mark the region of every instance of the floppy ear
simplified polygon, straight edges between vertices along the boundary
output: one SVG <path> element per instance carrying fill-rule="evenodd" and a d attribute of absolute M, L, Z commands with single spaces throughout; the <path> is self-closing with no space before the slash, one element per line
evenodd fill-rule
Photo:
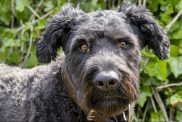
<path fill-rule="evenodd" d="M 137 27 L 137 33 L 139 36 L 139 38 L 144 46 L 147 46 L 152 49 L 157 56 L 161 59 L 167 59 L 169 55 L 169 46 L 170 44 L 168 39 L 167 38 L 166 34 L 161 28 L 154 20 L 151 13 L 150 13 L 148 9 L 147 9 L 143 6 L 139 5 L 139 6 L 132 4 L 128 1 L 124 1 L 124 4 L 119 8 L 119 12 L 123 12 L 129 19 L 132 25 L 133 26 Z"/>
<path fill-rule="evenodd" d="M 75 18 L 79 15 L 83 14 L 83 10 L 82 12 L 79 8 L 74 9 L 71 5 L 67 5 L 63 7 L 59 13 L 52 17 L 52 18 L 48 23 L 48 25 L 41 39 L 37 42 L 36 47 L 36 55 L 39 62 L 43 63 L 47 63 L 54 59 L 55 58 L 57 54 L 57 50 L 62 46 L 64 51 L 64 46 L 66 42 L 70 31 L 73 27 L 76 22 L 76 20 Z"/>

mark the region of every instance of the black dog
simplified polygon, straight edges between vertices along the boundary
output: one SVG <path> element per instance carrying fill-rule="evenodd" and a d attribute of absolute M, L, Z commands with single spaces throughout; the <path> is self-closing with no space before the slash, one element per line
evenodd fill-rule
<path fill-rule="evenodd" d="M 164 59 L 168 58 L 169 42 L 163 30 L 154 21 L 150 12 L 142 6 L 136 6 L 126 1 L 117 11 L 108 10 L 86 13 L 77 8 L 75 9 L 68 5 L 63 7 L 60 13 L 55 15 L 48 24 L 48 26 L 42 38 L 37 44 L 37 57 L 40 62 L 47 63 L 56 58 L 57 50 L 62 47 L 66 56 L 58 56 L 63 59 L 58 58 L 56 62 L 47 66 L 40 66 L 30 70 L 22 69 L 9 71 L 5 76 L 1 74 L 0 83 L 0 121 L 6 122 L 13 121 L 20 122 L 24 121 L 37 122 L 61 122 L 96 121 L 125 121 L 130 118 L 131 110 L 135 103 L 139 95 L 139 67 L 141 59 L 141 48 L 146 46 L 154 51 L 154 52 L 160 59 Z"/>

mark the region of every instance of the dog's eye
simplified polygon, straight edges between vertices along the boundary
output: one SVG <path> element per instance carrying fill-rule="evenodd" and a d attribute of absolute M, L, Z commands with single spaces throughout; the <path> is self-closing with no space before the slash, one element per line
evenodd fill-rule
<path fill-rule="evenodd" d="M 120 46 L 119 44 L 120 48 L 127 48 L 128 46 L 128 44 L 127 43 L 123 41 L 124 42 L 120 42 Z"/>
<path fill-rule="evenodd" d="M 116 40 L 118 44 L 121 49 L 126 49 L 129 45 L 130 43 L 128 38 L 117 38 Z"/>
<path fill-rule="evenodd" d="M 80 50 L 83 52 L 88 52 L 89 50 L 88 45 L 87 44 L 83 44 L 80 46 Z"/>

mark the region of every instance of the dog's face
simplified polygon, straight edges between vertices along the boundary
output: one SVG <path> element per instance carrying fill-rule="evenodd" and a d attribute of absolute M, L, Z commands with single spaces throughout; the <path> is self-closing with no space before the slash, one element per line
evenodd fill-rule
<path fill-rule="evenodd" d="M 85 18 L 77 25 L 75 27 L 70 34 L 67 41 L 65 51 L 67 56 L 65 61 L 67 65 L 67 69 L 74 85 L 78 92 L 78 98 L 84 107 L 89 110 L 92 109 L 110 116 L 117 114 L 126 109 L 127 106 L 137 99 L 138 95 L 138 71 L 140 60 L 140 45 L 137 37 L 134 33 L 129 25 L 123 17 L 123 13 L 119 13 L 114 11 L 102 11 L 104 12 L 90 13 L 79 19 Z"/>
<path fill-rule="evenodd" d="M 66 65 L 70 78 L 78 92 L 78 99 L 87 110 L 91 110 L 92 109 L 105 114 L 108 116 L 115 115 L 126 109 L 128 106 L 130 104 L 136 100 L 138 96 L 138 70 L 140 62 L 140 45 L 137 36 L 127 22 L 126 17 L 123 13 L 119 13 L 114 11 L 103 11 L 101 12 L 89 13 L 80 18 L 80 23 L 75 26 L 68 37 L 68 41 L 65 45 L 66 59 L 65 58 Z"/>
<path fill-rule="evenodd" d="M 57 49 L 62 46 L 66 56 L 64 63 L 68 72 L 68 74 L 73 84 L 77 91 L 77 99 L 85 109 L 90 110 L 92 109 L 108 116 L 116 115 L 127 109 L 128 105 L 136 101 L 139 93 L 138 83 L 139 75 L 139 68 L 141 57 L 140 51 L 143 46 L 147 46 L 153 49 L 154 53 L 161 59 L 167 58 L 168 56 L 169 43 L 164 32 L 162 30 L 153 20 L 148 10 L 142 7 L 138 7 L 129 3 L 124 3 L 124 5 L 120 7 L 119 11 L 106 10 L 98 12 L 86 13 L 78 9 L 75 9 L 70 6 L 64 7 L 60 13 L 54 16 L 50 22 L 42 39 L 37 44 L 37 57 L 40 62 L 48 62 L 56 56 Z"/>

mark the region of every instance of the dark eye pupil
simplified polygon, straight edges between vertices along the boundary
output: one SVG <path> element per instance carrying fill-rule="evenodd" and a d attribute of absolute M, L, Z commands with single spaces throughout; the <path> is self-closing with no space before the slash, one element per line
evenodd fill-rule
<path fill-rule="evenodd" d="M 124 42 L 122 42 L 121 45 L 121 47 L 126 47 L 128 45 Z"/>
<path fill-rule="evenodd" d="M 85 52 L 89 51 L 88 50 L 88 46 L 85 44 L 81 46 L 81 50 Z"/>

